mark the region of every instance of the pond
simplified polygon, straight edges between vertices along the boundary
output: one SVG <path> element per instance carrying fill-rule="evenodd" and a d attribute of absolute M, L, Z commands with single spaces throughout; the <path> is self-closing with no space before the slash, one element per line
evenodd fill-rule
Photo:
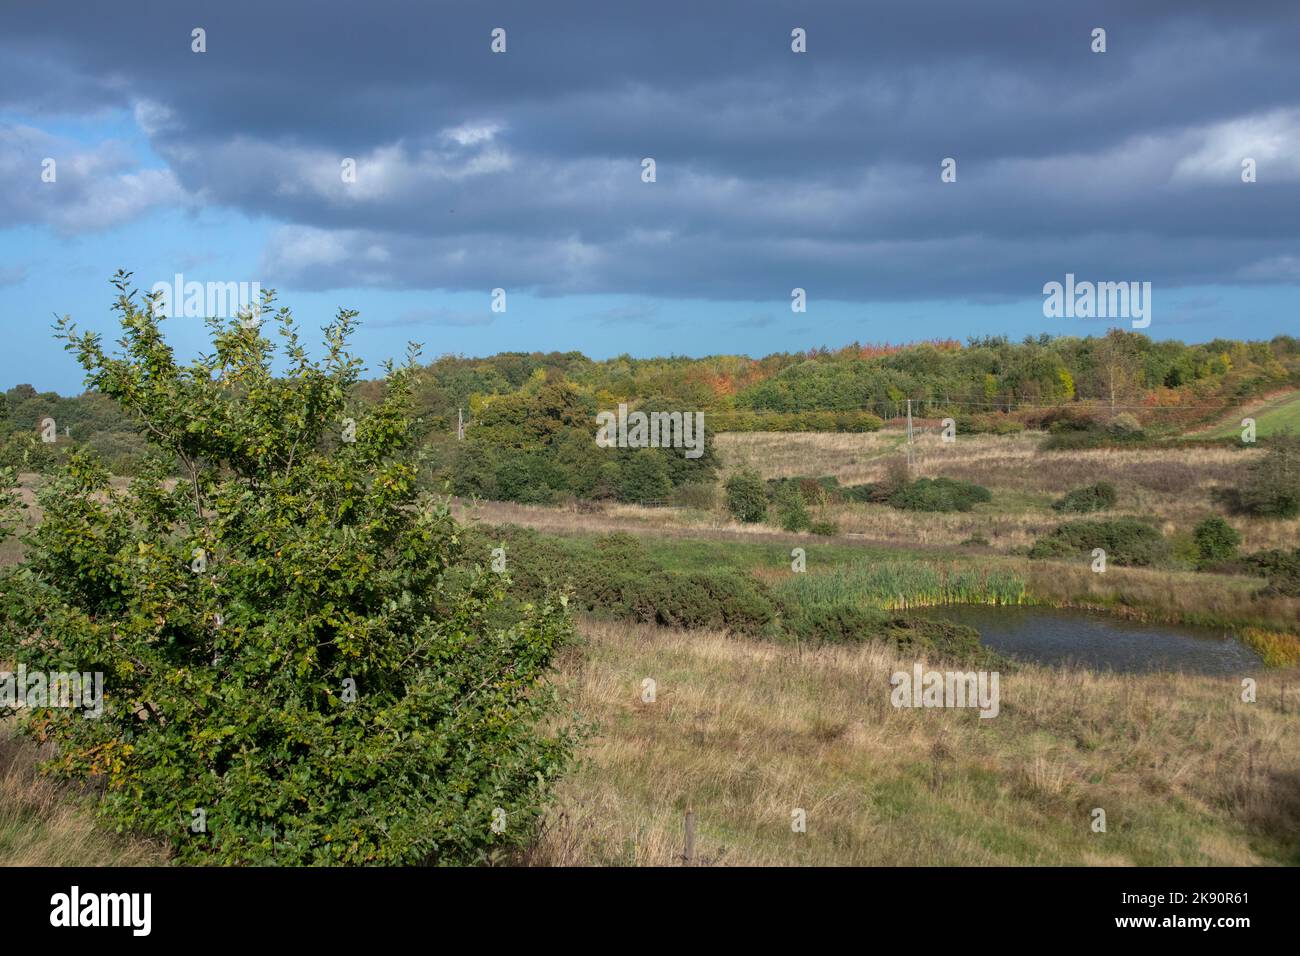
<path fill-rule="evenodd" d="M 1123 672 L 1174 671 L 1208 674 L 1236 674 L 1260 666 L 1260 658 L 1250 649 L 1222 631 L 1181 625 L 1140 623 L 1094 611 L 1045 607 L 963 605 L 926 609 L 923 616 L 951 620 L 977 629 L 985 645 L 1023 660 L 1050 665 L 1082 665 L 1093 669 Z"/>

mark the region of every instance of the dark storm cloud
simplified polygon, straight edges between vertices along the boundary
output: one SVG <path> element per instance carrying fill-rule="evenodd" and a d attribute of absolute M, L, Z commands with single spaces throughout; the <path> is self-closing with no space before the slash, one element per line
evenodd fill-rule
<path fill-rule="evenodd" d="M 169 171 L 139 184 L 120 215 L 178 200 L 228 206 L 283 222 L 264 254 L 265 274 L 280 284 L 597 292 L 749 299 L 788 298 L 792 286 L 841 299 L 1030 295 L 1064 272 L 1158 283 L 1297 281 L 1300 194 L 1300 6 L 1292 3 L 846 3 L 570 4 L 251 3 L 235 0 L 202 12 L 174 3 L 78 6 L 42 4 L 7 10 L 0 54 L 16 76 L 0 90 L 0 107 L 38 125 L 42 117 L 131 108 Z M 1259 160 L 1259 183 L 1240 182 L 1243 156 Z M 807 29 L 809 53 L 790 53 L 790 29 Z M 507 28 L 508 53 L 489 53 L 489 32 Z M 1108 53 L 1089 52 L 1090 30 L 1107 29 Z M 0 210 L 35 219 L 31 207 L 0 196 Z M 943 157 L 958 160 L 957 183 L 938 181 Z M 190 53 L 190 30 L 206 29 L 208 53 Z M 657 183 L 641 182 L 641 158 L 657 160 Z M 341 182 L 340 161 L 357 161 L 357 182 Z"/>

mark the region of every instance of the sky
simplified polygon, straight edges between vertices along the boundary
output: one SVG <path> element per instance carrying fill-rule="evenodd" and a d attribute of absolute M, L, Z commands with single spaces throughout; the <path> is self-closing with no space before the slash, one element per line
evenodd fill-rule
<path fill-rule="evenodd" d="M 143 291 L 160 282 L 251 283 L 274 289 L 309 333 L 343 307 L 361 311 L 354 347 L 372 370 L 416 340 L 426 355 L 579 350 L 593 357 L 767 353 L 816 347 L 991 335 L 1098 334 L 1129 319 L 1044 315 L 1044 284 L 1066 280 L 1152 283 L 1150 336 L 1194 341 L 1300 334 L 1300 3 L 1288 2 L 837 2 L 385 2 L 46 2 L 2 0 L 0 17 L 0 384 L 79 392 L 83 373 L 50 334 L 56 314 L 115 339 L 111 274 L 124 268 Z M 163 327 L 183 357 L 204 349 L 203 321 L 177 313 Z M 792 311 L 794 288 L 805 289 L 806 311 Z M 493 289 L 504 289 L 504 311 L 493 311 Z"/>

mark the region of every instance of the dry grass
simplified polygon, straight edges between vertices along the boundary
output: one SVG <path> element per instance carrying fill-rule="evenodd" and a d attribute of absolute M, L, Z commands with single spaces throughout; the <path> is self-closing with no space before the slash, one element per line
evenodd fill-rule
<path fill-rule="evenodd" d="M 1051 502 L 1072 488 L 1107 480 L 1120 493 L 1116 513 L 1152 517 L 1166 534 L 1190 530 L 1198 521 L 1221 510 L 1213 502 L 1213 490 L 1238 484 L 1245 467 L 1264 452 L 1257 449 L 1203 448 L 1153 448 L 1041 451 L 1044 435 L 1035 432 L 1007 436 L 973 435 L 946 445 L 933 430 L 916 435 L 916 477 L 946 476 L 983 485 L 993 490 L 994 500 L 965 514 L 909 514 L 881 505 L 849 504 L 832 507 L 829 515 L 843 531 L 877 539 L 903 539 L 922 546 L 954 545 L 978 533 L 999 550 L 1023 547 L 1064 519 L 1050 508 Z M 720 435 L 716 442 L 729 471 L 751 466 L 765 478 L 834 475 L 842 485 L 881 481 L 901 447 L 901 434 L 883 431 L 861 435 L 830 433 L 749 433 Z M 1242 535 L 1244 551 L 1293 546 L 1300 537 L 1300 519 L 1285 521 L 1232 518 L 1231 522 Z"/>
<path fill-rule="evenodd" d="M 146 841 L 121 837 L 97 826 L 93 815 L 93 795 L 40 775 L 37 765 L 43 755 L 32 741 L 15 737 L 12 718 L 0 722 L 0 866 L 160 865 L 166 862 L 166 853 L 160 846 Z"/>
<path fill-rule="evenodd" d="M 566 660 L 563 673 L 581 711 L 598 720 L 602 732 L 588 745 L 584 768 L 564 782 L 541 839 L 526 860 L 534 864 L 680 865 L 684 812 L 696 811 L 698 863 L 875 865 L 1126 864 L 1245 865 L 1300 861 L 1300 698 L 1295 671 L 1261 675 L 1258 703 L 1242 704 L 1236 679 L 1165 675 L 1125 676 L 1029 667 L 1002 676 L 1000 716 L 981 720 L 974 711 L 894 709 L 889 702 L 889 674 L 913 663 L 893 660 L 877 645 L 810 650 L 735 639 L 720 633 L 671 631 L 645 626 L 585 623 L 586 647 Z M 657 681 L 657 702 L 641 703 L 640 687 L 645 676 Z M 1108 833 L 1090 832 L 1091 810 L 1105 809 Z M 807 812 L 807 833 L 794 833 L 790 824 L 795 807 Z M 1288 674 L 1292 685 L 1288 711 L 1282 712 L 1279 694 Z"/>

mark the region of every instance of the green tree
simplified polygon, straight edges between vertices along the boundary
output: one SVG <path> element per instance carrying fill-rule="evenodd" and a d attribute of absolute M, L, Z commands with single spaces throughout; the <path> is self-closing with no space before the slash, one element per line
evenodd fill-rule
<path fill-rule="evenodd" d="M 725 487 L 728 510 L 735 519 L 744 523 L 757 523 L 763 521 L 767 512 L 767 498 L 765 484 L 757 474 L 749 469 L 733 475 L 726 483 Z"/>
<path fill-rule="evenodd" d="M 325 359 L 309 360 L 287 308 L 277 312 L 285 372 L 272 374 L 277 348 L 252 323 L 208 321 L 215 350 L 185 366 L 177 363 L 150 308 L 121 272 L 115 279 L 123 336 L 119 355 L 106 353 L 98 336 L 61 322 L 60 333 L 88 374 L 88 384 L 119 403 L 147 431 L 152 455 L 126 491 L 114 488 L 92 455 L 80 450 L 38 495 L 44 520 L 24 536 L 25 559 L 0 577 L 0 659 L 22 661 L 31 670 L 103 672 L 105 710 L 98 720 L 61 707 L 24 711 L 25 726 L 58 746 L 55 770 L 105 784 L 101 810 L 113 825 L 167 839 L 182 862 L 306 864 L 462 864 L 482 861 L 528 838 L 551 782 L 571 756 L 575 737 L 546 678 L 556 651 L 572 634 L 566 598 L 551 595 L 505 615 L 510 578 L 486 568 L 491 554 L 465 553 L 464 535 L 443 501 L 419 491 L 410 405 L 414 355 L 399 369 L 389 363 L 382 398 L 366 407 L 351 404 L 360 363 L 346 352 L 356 313 L 343 310 L 325 329 Z"/>
<path fill-rule="evenodd" d="M 1241 538 L 1237 531 L 1222 517 L 1212 516 L 1199 523 L 1193 531 L 1193 538 L 1202 564 L 1231 560 L 1236 556 L 1237 549 L 1241 542 Z"/>
<path fill-rule="evenodd" d="M 658 450 L 649 448 L 635 450 L 622 465 L 621 474 L 620 499 L 630 502 L 661 503 L 670 494 L 672 487 L 665 454 Z"/>
<path fill-rule="evenodd" d="M 785 482 L 779 488 L 773 502 L 779 524 L 783 530 L 790 532 L 807 530 L 812 522 L 803 495 L 795 482 Z"/>

